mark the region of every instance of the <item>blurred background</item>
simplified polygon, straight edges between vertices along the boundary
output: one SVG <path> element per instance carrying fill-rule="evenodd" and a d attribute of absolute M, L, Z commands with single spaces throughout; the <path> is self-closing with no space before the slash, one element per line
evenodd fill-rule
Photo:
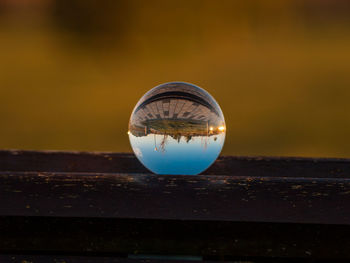
<path fill-rule="evenodd" d="M 224 113 L 227 126 L 227 135 L 223 153 L 234 155 L 268 155 L 350 157 L 350 2 L 338 0 L 273 1 L 191 0 L 103 0 L 0 0 L 0 149 L 36 149 L 111 151 L 131 152 L 127 133 L 128 121 L 133 108 L 142 95 L 156 85 L 171 81 L 186 81 L 200 86 L 212 94 L 219 103 Z"/>

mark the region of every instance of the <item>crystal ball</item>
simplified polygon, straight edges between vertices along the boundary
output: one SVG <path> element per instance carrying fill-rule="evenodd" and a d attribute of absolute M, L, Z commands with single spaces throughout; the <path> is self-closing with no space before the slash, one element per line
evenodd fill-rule
<path fill-rule="evenodd" d="M 207 169 L 218 157 L 222 149 L 225 140 L 226 128 L 223 114 L 218 104 L 212 96 L 203 89 L 193 84 L 182 82 L 170 82 L 155 87 L 146 93 L 137 103 L 130 117 L 128 134 L 132 148 L 136 156 L 143 165 L 155 174 L 165 174 L 178 175 L 182 174 L 191 175 L 195 175 L 200 173 Z"/>

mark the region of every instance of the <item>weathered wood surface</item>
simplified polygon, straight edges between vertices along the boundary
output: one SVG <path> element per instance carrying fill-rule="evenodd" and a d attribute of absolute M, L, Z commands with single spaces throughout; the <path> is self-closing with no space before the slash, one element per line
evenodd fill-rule
<path fill-rule="evenodd" d="M 103 217 L 138 218 L 177 219 L 186 220 L 217 220 L 240 221 L 275 222 L 346 224 L 350 223 L 350 179 L 312 178 L 296 178 L 219 176 L 209 175 L 191 176 L 181 175 L 173 176 L 144 174 L 86 173 L 0 172 L 0 215 L 25 216 Z"/>
<path fill-rule="evenodd" d="M 156 259 L 146 257 L 145 259 L 141 259 L 114 257 L 100 256 L 102 257 L 90 256 L 77 256 L 43 255 L 40 256 L 36 255 L 0 255 L 0 262 L 9 263 L 177 263 L 190 262 L 194 261 L 191 258 L 179 259 L 174 259 L 165 257 L 161 257 Z M 232 263 L 253 263 L 250 261 L 229 261 Z M 211 261 L 201 261 L 199 262 L 213 263 L 218 263 L 223 261 Z M 196 259 L 195 262 L 198 262 Z"/>
<path fill-rule="evenodd" d="M 85 172 L 108 173 L 150 173 L 137 160 L 133 154 L 127 153 L 108 153 L 70 152 L 48 151 L 0 151 L 0 171 L 20 171 L 51 172 Z M 271 177 L 286 177 L 331 178 L 350 178 L 350 159 L 328 158 L 269 157 L 252 157 L 222 156 L 206 171 L 202 174 L 211 175 L 217 175 Z"/>
<path fill-rule="evenodd" d="M 185 261 L 180 259 L 182 257 L 170 257 L 170 259 L 165 257 L 146 257 L 142 259 L 107 256 L 78 256 L 46 255 L 23 255 L 9 254 L 7 255 L 0 255 L 0 262 L 3 263 L 180 263 Z M 223 261 L 204 261 L 207 263 L 217 263 Z M 250 263 L 252 262 L 242 261 L 237 262 L 233 262 L 234 263 Z M 186 262 L 193 259 L 190 257 L 189 259 L 185 258 Z"/>
<path fill-rule="evenodd" d="M 222 157 L 202 175 L 195 176 L 181 175 L 173 176 L 149 174 L 132 154 L 10 151 L 0 151 L 0 253 L 86 254 L 109 255 L 147 254 L 168 255 L 195 255 L 208 260 L 272 258 L 285 259 L 327 259 L 350 260 L 350 161 L 345 159 L 272 158 Z"/>

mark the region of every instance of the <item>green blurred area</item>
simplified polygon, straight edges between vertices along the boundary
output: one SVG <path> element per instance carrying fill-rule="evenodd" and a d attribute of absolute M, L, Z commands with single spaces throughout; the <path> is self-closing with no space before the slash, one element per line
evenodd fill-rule
<path fill-rule="evenodd" d="M 131 151 L 127 134 L 128 120 L 134 106 L 144 93 L 156 85 L 171 81 L 186 81 L 201 86 L 214 96 L 223 110 L 227 126 L 227 135 L 223 153 L 235 155 L 276 155 L 350 157 L 350 151 L 350 25 L 350 1 L 230 1 L 193 0 L 143 1 L 127 0 L 121 1 L 61 0 L 0 0 L 0 148 L 111 151 Z"/>

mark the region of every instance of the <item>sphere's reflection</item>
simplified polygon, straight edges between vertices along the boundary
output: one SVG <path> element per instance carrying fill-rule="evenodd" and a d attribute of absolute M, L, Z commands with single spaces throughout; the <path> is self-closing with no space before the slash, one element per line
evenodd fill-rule
<path fill-rule="evenodd" d="M 130 118 L 128 132 L 131 145 L 136 156 L 148 169 L 157 174 L 198 174 L 210 166 L 217 158 L 223 146 L 225 137 L 226 130 L 224 118 L 220 107 L 211 95 L 202 89 L 192 84 L 181 82 L 173 82 L 160 85 L 147 92 L 140 100 L 135 107 Z"/>

